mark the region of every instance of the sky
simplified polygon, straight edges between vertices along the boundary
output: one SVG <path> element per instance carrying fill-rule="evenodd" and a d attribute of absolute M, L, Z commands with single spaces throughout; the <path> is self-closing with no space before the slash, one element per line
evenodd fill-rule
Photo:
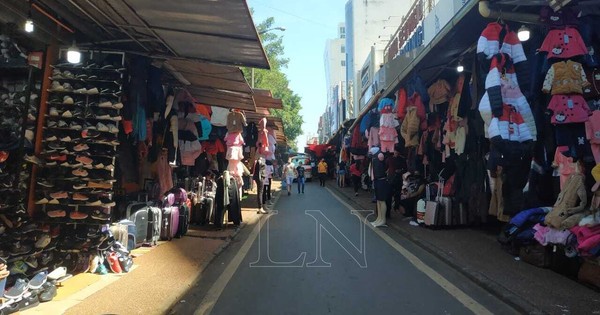
<path fill-rule="evenodd" d="M 290 59 L 288 68 L 283 70 L 290 81 L 290 88 L 301 97 L 302 112 L 304 122 L 302 129 L 305 133 L 297 138 L 298 149 L 302 152 L 306 142 L 306 137 L 310 132 L 316 137 L 319 118 L 325 111 L 327 100 L 327 92 L 324 65 L 324 53 L 326 40 L 337 38 L 337 27 L 340 22 L 344 22 L 346 0 L 312 0 L 292 1 L 270 0 L 247 0 L 249 7 L 254 10 L 253 18 L 256 25 L 270 17 L 275 19 L 274 27 L 286 27 L 285 32 L 275 31 L 282 35 L 286 58 Z"/>

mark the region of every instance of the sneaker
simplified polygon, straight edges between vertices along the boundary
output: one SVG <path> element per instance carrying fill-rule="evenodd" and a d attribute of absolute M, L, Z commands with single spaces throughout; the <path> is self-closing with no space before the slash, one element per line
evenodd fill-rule
<path fill-rule="evenodd" d="M 114 171 L 115 168 L 114 165 L 111 164 L 104 167 L 104 169 L 108 171 Z"/>
<path fill-rule="evenodd" d="M 67 122 L 63 120 L 59 120 L 57 124 L 57 127 L 60 128 L 68 128 L 68 126 L 69 126 Z"/>
<path fill-rule="evenodd" d="M 61 210 L 57 209 L 58 210 L 53 210 L 47 211 L 47 216 L 51 218 L 61 218 L 66 217 L 66 212 L 65 210 Z"/>
<path fill-rule="evenodd" d="M 25 263 L 30 267 L 34 269 L 36 269 L 38 267 L 38 263 L 37 259 L 33 256 L 29 256 L 29 257 L 25 259 Z"/>
<path fill-rule="evenodd" d="M 73 116 L 72 112 L 68 110 L 64 112 L 63 111 L 62 117 L 67 118 L 72 118 Z"/>
<path fill-rule="evenodd" d="M 16 256 L 23 255 L 28 253 L 32 250 L 31 246 L 26 245 L 19 242 L 15 242 L 11 248 L 10 253 L 11 256 Z"/>
<path fill-rule="evenodd" d="M 91 215 L 92 219 L 103 221 L 106 221 L 110 219 L 111 217 L 110 215 L 103 212 L 99 210 L 95 210 Z"/>
<path fill-rule="evenodd" d="M 54 184 L 44 179 L 38 179 L 37 184 L 39 184 L 41 186 L 45 187 L 50 188 L 54 187 Z"/>
<path fill-rule="evenodd" d="M 79 168 L 72 171 L 72 174 L 79 177 L 83 177 L 88 176 L 88 172 L 84 169 Z"/>
<path fill-rule="evenodd" d="M 115 134 L 117 134 L 119 131 L 118 127 L 114 124 L 109 124 L 107 125 L 108 129 L 108 132 Z"/>
<path fill-rule="evenodd" d="M 73 189 L 78 190 L 84 189 L 88 187 L 88 185 L 86 184 L 74 184 L 73 187 Z"/>
<path fill-rule="evenodd" d="M 74 74 L 67 70 L 66 70 L 62 73 L 62 77 L 65 79 L 73 79 L 75 78 Z"/>
<path fill-rule="evenodd" d="M 95 87 L 90 87 L 92 88 L 88 88 L 87 93 L 89 95 L 96 95 L 100 93 L 99 89 Z"/>
<path fill-rule="evenodd" d="M 117 254 L 114 252 L 113 252 L 109 254 L 107 258 L 108 263 L 112 272 L 117 273 L 122 273 L 122 271 L 118 258 Z"/>
<path fill-rule="evenodd" d="M 100 104 L 99 102 L 98 107 L 103 108 L 111 108 L 113 107 L 113 103 L 109 100 L 103 98 L 100 100 Z"/>
<path fill-rule="evenodd" d="M 47 278 L 51 280 L 57 280 L 67 275 L 67 268 L 65 267 L 59 267 L 57 268 L 48 274 Z"/>
<path fill-rule="evenodd" d="M 39 301 L 43 303 L 51 301 L 57 294 L 57 288 L 55 284 L 48 282 L 46 283 L 49 284 L 45 287 L 43 289 L 39 295 Z"/>
<path fill-rule="evenodd" d="M 61 138 L 60 137 L 60 141 L 65 142 L 72 142 L 73 140 L 70 136 L 66 135 L 68 136 L 65 136 Z"/>
<path fill-rule="evenodd" d="M 60 191 L 58 192 L 54 192 L 49 194 L 50 197 L 56 199 L 63 199 L 68 198 L 68 193 L 64 191 Z"/>
<path fill-rule="evenodd" d="M 49 202 L 49 200 L 47 198 L 43 198 L 38 200 L 34 203 L 37 205 L 41 205 L 48 204 Z"/>
<path fill-rule="evenodd" d="M 60 203 L 61 202 L 57 199 L 51 199 L 48 203 L 48 204 L 55 205 L 59 205 Z"/>
<path fill-rule="evenodd" d="M 52 83 L 50 89 L 51 92 L 57 92 L 64 91 L 64 87 L 61 85 L 59 81 L 52 81 Z"/>
<path fill-rule="evenodd" d="M 51 238 L 49 234 L 42 234 L 39 238 L 35 243 L 35 248 L 40 249 L 42 249 L 46 247 L 50 244 Z M 44 264 L 43 261 L 42 264 Z"/>
<path fill-rule="evenodd" d="M 87 94 L 88 90 L 84 87 L 80 87 L 82 88 L 75 89 L 73 92 L 77 94 Z"/>
<path fill-rule="evenodd" d="M 108 126 L 104 125 L 104 124 L 99 122 L 96 127 L 98 131 L 105 132 L 109 132 L 110 130 Z M 99 119 L 103 119 L 105 118 L 96 117 Z"/>
<path fill-rule="evenodd" d="M 93 160 L 90 158 L 86 156 L 80 156 L 82 155 L 76 157 L 76 159 L 77 162 L 80 162 L 85 165 L 89 165 L 93 163 Z"/>
<path fill-rule="evenodd" d="M 69 126 L 70 129 L 75 130 L 77 131 L 82 130 L 82 126 L 79 124 L 75 122 L 72 122 Z"/>
<path fill-rule="evenodd" d="M 100 134 L 98 131 L 94 130 L 87 128 L 89 129 L 84 129 L 81 134 L 82 136 L 82 138 L 96 138 L 100 136 Z"/>
<path fill-rule="evenodd" d="M 65 145 L 60 143 L 61 142 L 53 142 L 48 145 L 48 147 L 51 149 L 58 150 L 62 150 L 66 149 L 66 147 Z"/>
<path fill-rule="evenodd" d="M 43 161 L 39 159 L 39 158 L 34 155 L 27 155 L 24 157 L 25 161 L 26 161 L 36 165 L 43 165 Z"/>
<path fill-rule="evenodd" d="M 67 105 L 73 105 L 74 103 L 74 99 L 70 96 L 67 95 L 63 97 L 63 99 L 62 104 Z"/>
<path fill-rule="evenodd" d="M 4 297 L 8 299 L 18 299 L 22 297 L 27 291 L 29 282 L 27 280 L 22 278 L 18 278 L 16 281 L 15 285 L 10 289 L 4 293 Z"/>
<path fill-rule="evenodd" d="M 66 155 L 58 154 L 53 154 L 45 158 L 50 161 L 52 161 L 63 162 L 67 160 L 67 156 Z"/>
<path fill-rule="evenodd" d="M 79 193 L 74 193 L 72 197 L 73 200 L 76 201 L 86 201 L 90 198 L 89 197 L 83 194 Z"/>
<path fill-rule="evenodd" d="M 76 145 L 73 149 L 74 151 L 79 152 L 84 151 L 89 149 L 89 146 L 86 144 L 80 144 Z"/>
<path fill-rule="evenodd" d="M 49 116 L 53 116 L 54 117 L 59 116 L 59 114 L 58 110 L 54 107 L 50 108 L 49 112 Z"/>
<path fill-rule="evenodd" d="M 108 189 L 111 189 L 112 187 L 112 183 L 108 182 L 96 181 L 89 181 L 87 185 L 88 188 Z"/>
<path fill-rule="evenodd" d="M 89 215 L 83 212 L 78 211 L 74 211 L 69 214 L 69 217 L 74 220 L 82 220 L 87 218 L 88 216 Z"/>
<path fill-rule="evenodd" d="M 72 92 L 73 90 L 73 88 L 71 84 L 66 82 L 63 85 L 63 90 L 67 92 Z"/>
<path fill-rule="evenodd" d="M 49 79 L 53 80 L 58 79 L 63 79 L 61 71 L 58 69 L 53 69 L 51 78 Z"/>

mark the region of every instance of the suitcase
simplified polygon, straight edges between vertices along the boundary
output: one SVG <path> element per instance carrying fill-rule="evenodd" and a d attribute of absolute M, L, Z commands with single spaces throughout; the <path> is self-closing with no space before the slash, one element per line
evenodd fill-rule
<path fill-rule="evenodd" d="M 585 259 L 578 272 L 578 281 L 593 286 L 597 289 L 600 289 L 600 262 L 597 260 Z"/>
<path fill-rule="evenodd" d="M 519 253 L 521 260 L 532 265 L 539 267 L 546 268 L 550 266 L 551 260 L 551 253 L 550 248 L 543 246 L 539 244 L 532 244 L 534 245 L 529 245 L 521 247 Z"/>
<path fill-rule="evenodd" d="M 458 204 L 458 213 L 456 214 L 457 224 L 460 225 L 468 225 L 468 217 L 467 206 L 463 203 L 462 202 Z"/>
<path fill-rule="evenodd" d="M 156 245 L 161 238 L 162 216 L 162 212 L 160 208 L 150 206 L 148 209 L 148 215 L 147 238 L 146 242 L 152 246 Z"/>
<path fill-rule="evenodd" d="M 142 203 L 139 202 L 128 205 L 126 212 L 127 218 L 135 224 L 136 228 L 136 247 L 139 247 L 143 244 L 148 240 L 149 210 L 148 203 Z"/>
<path fill-rule="evenodd" d="M 162 209 L 162 221 L 161 232 L 160 236 L 161 240 L 171 240 L 177 234 L 177 230 L 179 225 L 179 208 L 176 206 L 171 206 Z"/>
<path fill-rule="evenodd" d="M 190 208 L 186 205 L 180 205 L 179 208 L 179 218 L 178 227 L 176 235 L 177 238 L 180 238 L 186 235 L 188 231 L 189 226 L 190 214 Z"/>
<path fill-rule="evenodd" d="M 427 185 L 426 189 L 427 197 L 425 214 L 424 218 L 424 222 L 426 226 L 434 227 L 435 226 L 441 226 L 445 225 L 446 219 L 446 213 L 444 209 L 449 203 L 451 207 L 451 203 L 450 198 L 441 196 L 442 190 L 442 185 L 438 184 L 436 188 L 437 190 L 436 195 L 433 199 L 430 197 L 432 192 L 431 187 L 429 187 L 433 185 Z"/>
<path fill-rule="evenodd" d="M 137 244 L 137 237 L 136 239 L 137 231 L 137 225 L 131 220 L 124 219 L 124 220 L 119 221 L 120 226 L 125 226 L 127 231 L 127 239 L 125 243 L 120 243 L 125 246 L 126 246 L 128 251 L 130 251 L 136 248 Z"/>
<path fill-rule="evenodd" d="M 439 208 L 438 212 L 439 210 L 440 221 L 441 219 L 440 225 L 448 226 L 452 226 L 453 224 L 453 211 L 452 198 L 450 197 L 440 197 L 438 198 Z"/>

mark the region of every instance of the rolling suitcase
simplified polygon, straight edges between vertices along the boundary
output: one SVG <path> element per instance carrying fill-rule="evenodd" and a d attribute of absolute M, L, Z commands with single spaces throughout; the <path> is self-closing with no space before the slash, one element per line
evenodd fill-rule
<path fill-rule="evenodd" d="M 130 251 L 136 248 L 137 246 L 137 227 L 135 223 L 131 220 L 124 219 L 126 220 L 121 220 L 118 224 L 122 226 L 126 226 L 127 232 L 127 238 L 126 243 L 122 243 L 122 245 L 126 246 L 128 251 Z"/>
<path fill-rule="evenodd" d="M 178 228 L 179 224 L 179 208 L 176 206 L 170 206 L 162 209 L 162 222 L 160 238 L 163 240 L 171 240 L 177 233 Z"/>
<path fill-rule="evenodd" d="M 135 224 L 136 230 L 136 248 L 139 247 L 147 241 L 148 239 L 149 209 L 148 203 L 142 203 L 139 202 L 128 205 L 126 212 L 127 218 Z"/>
<path fill-rule="evenodd" d="M 179 218 L 178 227 L 176 235 L 177 238 L 180 238 L 186 235 L 188 231 L 189 226 L 190 214 L 190 208 L 186 205 L 180 205 L 179 208 Z"/>
<path fill-rule="evenodd" d="M 162 212 L 160 208 L 150 206 L 148 209 L 148 214 L 147 239 L 146 241 L 152 246 L 156 245 L 158 241 L 159 241 L 161 237 L 162 217 Z"/>

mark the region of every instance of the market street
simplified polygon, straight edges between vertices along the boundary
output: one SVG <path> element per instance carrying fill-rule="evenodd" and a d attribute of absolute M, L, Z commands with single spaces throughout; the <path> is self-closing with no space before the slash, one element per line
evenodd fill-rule
<path fill-rule="evenodd" d="M 258 226 L 245 228 L 235 242 L 208 267 L 198 285 L 193 287 L 172 310 L 172 314 L 363 314 L 463 314 L 471 312 L 478 314 L 511 314 L 515 311 L 443 263 L 414 245 L 389 228 L 372 229 L 369 225 L 360 224 L 359 217 L 352 215 L 350 207 L 330 191 L 314 182 L 308 184 L 305 195 L 296 194 L 295 187 L 291 196 L 282 194 L 274 208 L 278 212 L 264 219 L 259 235 Z M 317 220 L 322 226 L 321 241 L 321 259 L 317 259 Z M 361 244 L 361 226 L 364 227 L 364 244 Z"/>

